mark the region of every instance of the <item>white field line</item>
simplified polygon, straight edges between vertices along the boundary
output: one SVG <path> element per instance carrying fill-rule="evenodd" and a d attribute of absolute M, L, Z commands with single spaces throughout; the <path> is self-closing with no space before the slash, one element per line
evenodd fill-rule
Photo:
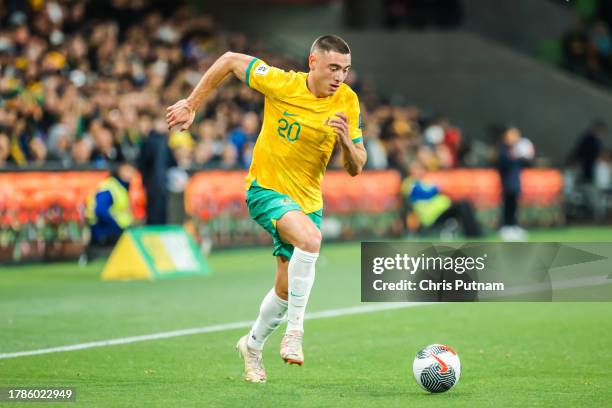
<path fill-rule="evenodd" d="M 45 354 L 80 350 L 92 348 L 112 346 L 191 335 L 226 331 L 251 327 L 254 321 L 237 321 L 239 322 L 226 323 L 207 326 L 155 333 L 144 335 L 97 341 L 42 349 L 5 353 L 0 353 L 0 359 L 6 359 Z M 386 303 L 366 305 L 308 313 L 305 317 L 310 320 L 352 315 L 389 310 L 415 307 L 427 305 L 443 304 L 432 302 L 411 302 L 407 303 Z M 605 277 L 592 277 L 588 278 L 576 279 L 552 283 L 552 289 L 557 290 L 610 284 L 610 280 Z M 549 289 L 550 285 L 533 285 L 528 287 L 509 288 L 504 291 L 504 295 L 524 294 Z M 492 298 L 500 296 L 481 294 L 481 298 Z"/>
<path fill-rule="evenodd" d="M 239 322 L 226 323 L 171 331 L 154 333 L 150 334 L 97 341 L 26 351 L 4 353 L 0 353 L 0 359 L 6 359 L 29 356 L 45 354 L 80 350 L 99 347 L 105 347 L 171 338 L 191 335 L 227 331 L 237 329 L 243 329 L 252 327 L 253 321 L 237 321 Z M 366 305 L 308 313 L 305 317 L 310 320 L 352 315 L 397 309 L 437 304 L 435 303 L 426 303 L 414 302 L 412 303 L 389 303 Z"/>

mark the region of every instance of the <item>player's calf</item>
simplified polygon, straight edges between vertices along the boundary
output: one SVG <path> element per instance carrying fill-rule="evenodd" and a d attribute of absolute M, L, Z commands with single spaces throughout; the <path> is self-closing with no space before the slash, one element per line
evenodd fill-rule
<path fill-rule="evenodd" d="M 304 329 L 303 324 L 306 309 L 310 294 L 315 278 L 315 267 L 319 254 L 322 236 L 314 223 L 304 214 L 300 212 L 289 212 L 278 221 L 277 226 L 282 238 L 294 246 L 293 253 L 287 267 L 288 300 L 287 323 L 287 330 L 281 345 L 281 356 L 285 362 L 302 365 L 304 361 L 302 346 L 302 341 Z"/>

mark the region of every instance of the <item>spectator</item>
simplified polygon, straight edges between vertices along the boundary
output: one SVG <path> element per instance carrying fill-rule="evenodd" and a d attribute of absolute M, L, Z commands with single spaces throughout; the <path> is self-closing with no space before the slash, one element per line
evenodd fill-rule
<path fill-rule="evenodd" d="M 593 27 L 591 35 L 591 43 L 595 53 L 595 57 L 597 60 L 597 64 L 604 74 L 609 74 L 612 67 L 611 63 L 612 51 L 612 40 L 610 36 L 609 30 L 606 24 L 602 22 L 598 22 Z"/>
<path fill-rule="evenodd" d="M 599 1 L 599 7 L 597 7 L 597 0 L 576 2 L 576 19 L 574 24 L 564 35 L 562 39 L 563 67 L 572 72 L 585 77 L 597 83 L 608 86 L 612 86 L 612 39 L 609 31 L 611 26 L 610 15 L 612 8 L 609 1 Z"/>
<path fill-rule="evenodd" d="M 608 134 L 608 129 L 607 124 L 597 119 L 578 141 L 569 157 L 569 164 L 578 164 L 579 171 L 575 188 L 575 192 L 582 197 L 582 203 L 586 205 L 589 215 L 591 215 L 597 220 L 602 220 L 607 210 L 607 184 L 606 169 L 609 168 L 607 164 L 606 156 L 604 152 L 604 140 Z"/>
<path fill-rule="evenodd" d="M 45 162 L 47 155 L 47 149 L 45 144 L 40 137 L 34 137 L 29 140 L 28 146 L 28 150 L 29 154 L 28 155 L 32 163 L 37 166 L 41 166 Z"/>
<path fill-rule="evenodd" d="M 586 75 L 587 71 L 586 63 L 587 59 L 588 43 L 588 38 L 584 24 L 581 19 L 576 19 L 574 25 L 564 36 L 562 40 L 562 46 L 565 68 L 575 73 L 582 75 Z"/>
<path fill-rule="evenodd" d="M 239 156 L 238 152 L 236 148 L 233 144 L 226 145 L 222 155 L 220 166 L 222 169 L 229 170 L 236 169 L 240 167 L 239 160 Z"/>
<path fill-rule="evenodd" d="M 0 129 L 0 168 L 5 167 L 8 163 L 10 159 L 10 140 L 8 134 Z"/>
<path fill-rule="evenodd" d="M 603 139 L 607 137 L 608 133 L 608 129 L 607 124 L 602 121 L 596 120 L 580 139 L 570 155 L 569 160 L 570 163 L 578 163 L 581 171 L 581 180 L 589 185 L 593 183 L 594 166 L 596 161 L 602 152 L 603 148 Z"/>
<path fill-rule="evenodd" d="M 57 161 L 64 168 L 68 168 L 72 163 L 69 151 L 70 139 L 69 129 L 66 125 L 60 124 L 56 124 L 50 129 L 48 143 L 48 158 L 53 161 Z"/>
<path fill-rule="evenodd" d="M 170 135 L 168 144 L 173 153 L 174 160 L 176 161 L 177 166 L 186 169 L 190 168 L 192 166 L 193 156 L 194 141 L 189 131 L 183 131 L 179 132 L 174 132 Z"/>
<path fill-rule="evenodd" d="M 71 156 L 73 164 L 77 167 L 82 167 L 88 164 L 90 160 L 92 153 L 92 142 L 88 137 L 84 137 L 79 140 L 73 145 L 72 150 Z"/>
<path fill-rule="evenodd" d="M 156 119 L 150 132 L 145 138 L 142 146 L 138 164 L 138 168 L 142 176 L 142 181 L 146 192 L 147 200 L 147 225 L 161 225 L 166 224 L 167 220 L 168 191 L 167 188 L 167 170 L 174 166 L 174 159 L 168 145 L 168 136 L 166 132 L 166 125 L 164 119 Z"/>
<path fill-rule="evenodd" d="M 608 151 L 601 154 L 598 159 L 595 165 L 594 174 L 594 184 L 596 188 L 603 191 L 612 192 L 612 152 Z"/>
<path fill-rule="evenodd" d="M 109 177 L 102 181 L 98 187 L 96 192 L 88 199 L 86 213 L 87 221 L 91 228 L 91 240 L 92 244 L 106 245 L 113 245 L 119 238 L 122 232 L 133 223 L 133 219 L 129 197 L 129 186 L 135 172 L 134 166 L 128 162 L 123 161 L 118 164 Z"/>
<path fill-rule="evenodd" d="M 97 191 L 88 198 L 86 209 L 86 219 L 91 231 L 91 239 L 79 261 L 81 263 L 86 263 L 97 257 L 107 257 L 125 229 L 132 225 L 133 218 L 129 196 L 129 187 L 135 173 L 135 168 L 130 162 L 120 161 L 109 176 L 99 184 Z"/>
<path fill-rule="evenodd" d="M 243 117 L 241 122 L 241 126 L 234 129 L 229 135 L 229 139 L 235 148 L 238 155 L 238 161 L 241 167 L 246 169 L 250 164 L 250 159 L 247 163 L 247 159 L 244 155 L 248 145 L 254 143 L 258 133 L 259 127 L 259 119 L 256 113 L 251 111 L 246 113 Z"/>
<path fill-rule="evenodd" d="M 97 167 L 104 168 L 109 166 L 120 158 L 119 153 L 113 144 L 113 135 L 111 130 L 109 127 L 98 122 L 94 122 L 91 128 L 91 132 L 94 145 L 90 161 L 91 160 Z"/>
<path fill-rule="evenodd" d="M 366 136 L 364 139 L 366 150 L 368 154 L 368 160 L 366 164 L 366 168 L 379 170 L 386 169 L 388 165 L 387 153 L 383 144 L 380 139 L 380 125 L 374 121 L 367 122 L 364 133 Z"/>
<path fill-rule="evenodd" d="M 208 163 L 211 163 L 213 156 L 213 145 L 211 141 L 206 140 L 197 144 L 194 150 L 194 163 L 197 168 L 206 168 Z"/>
<path fill-rule="evenodd" d="M 424 179 L 426 172 L 425 166 L 419 160 L 414 160 L 410 165 L 410 175 L 402 183 L 402 191 L 408 204 L 418 219 L 420 226 L 424 228 L 442 228 L 444 234 L 452 234 L 458 226 L 466 237 L 478 237 L 482 235 L 482 229 L 475 216 L 474 209 L 468 201 L 462 200 L 454 202 L 447 196 L 441 193 L 435 185 L 428 184 Z"/>
<path fill-rule="evenodd" d="M 522 136 L 520 130 L 515 127 L 511 126 L 504 129 L 501 135 L 498 149 L 497 166 L 501 180 L 502 190 L 503 206 L 500 233 L 503 240 L 508 241 L 523 241 L 527 239 L 527 232 L 517 224 L 517 216 L 518 204 L 521 192 L 521 184 L 520 175 L 523 167 L 525 167 L 533 157 L 533 152 L 526 148 L 520 146 L 531 142 L 521 142 Z"/>

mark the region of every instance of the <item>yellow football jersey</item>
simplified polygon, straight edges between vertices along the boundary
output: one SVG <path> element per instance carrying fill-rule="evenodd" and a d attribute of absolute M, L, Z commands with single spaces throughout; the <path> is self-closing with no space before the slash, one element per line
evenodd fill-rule
<path fill-rule="evenodd" d="M 307 89 L 307 73 L 282 70 L 268 65 L 260 59 L 254 58 L 248 67 L 246 74 L 247 85 L 265 95 L 263 124 L 254 148 L 252 163 L 246 179 L 247 191 L 255 179 L 260 186 L 287 195 L 297 202 L 305 213 L 310 213 L 323 208 L 321 181 L 336 142 L 336 136 L 332 127 L 326 123 L 339 112 L 344 112 L 348 116 L 350 136 L 354 143 L 362 142 L 361 120 L 358 97 L 347 84 L 342 84 L 332 96 L 318 98 Z"/>

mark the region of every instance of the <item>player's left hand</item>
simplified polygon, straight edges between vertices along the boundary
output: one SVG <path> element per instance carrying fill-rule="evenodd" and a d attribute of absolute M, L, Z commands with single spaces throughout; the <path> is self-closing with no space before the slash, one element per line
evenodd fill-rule
<path fill-rule="evenodd" d="M 336 117 L 329 120 L 328 124 L 333 128 L 336 135 L 338 139 L 343 139 L 346 141 L 349 137 L 349 126 L 348 119 L 345 113 L 341 112 L 336 113 Z"/>
<path fill-rule="evenodd" d="M 195 110 L 189 103 L 186 99 L 182 99 L 177 102 L 173 105 L 167 108 L 167 112 L 166 117 L 169 130 L 176 126 L 179 126 L 181 131 L 185 130 L 189 128 L 193 122 L 195 117 Z"/>

